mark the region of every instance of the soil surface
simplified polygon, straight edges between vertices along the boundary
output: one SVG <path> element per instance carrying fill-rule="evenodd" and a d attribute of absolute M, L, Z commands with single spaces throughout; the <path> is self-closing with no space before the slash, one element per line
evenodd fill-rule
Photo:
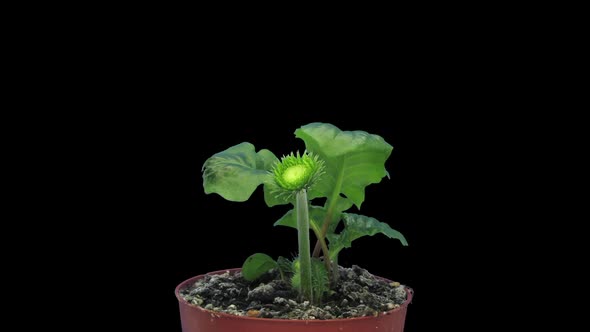
<path fill-rule="evenodd" d="M 282 319 L 331 319 L 370 316 L 374 316 L 399 307 L 406 299 L 406 288 L 397 282 L 389 283 L 377 278 L 364 269 L 357 266 L 350 268 L 339 267 L 340 280 L 333 294 L 329 295 L 320 305 L 311 305 L 308 301 L 300 302 L 297 298 L 297 294 L 288 283 L 281 280 L 277 272 L 271 271 L 254 282 L 245 281 L 240 272 L 233 274 L 228 272 L 218 275 L 209 275 L 179 293 L 189 303 L 214 311 L 243 316 Z"/>

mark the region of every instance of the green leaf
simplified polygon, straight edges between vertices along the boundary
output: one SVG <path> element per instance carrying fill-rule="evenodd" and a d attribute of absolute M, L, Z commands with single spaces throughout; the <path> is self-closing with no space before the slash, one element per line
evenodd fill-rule
<path fill-rule="evenodd" d="M 257 154 L 257 164 L 256 168 L 269 171 L 273 168 L 272 167 L 274 164 L 278 159 L 270 150 L 266 149 L 261 149 Z M 254 146 L 251 147 L 254 148 Z"/>
<path fill-rule="evenodd" d="M 285 273 L 293 273 L 292 262 L 292 261 L 282 256 L 279 256 L 277 260 L 278 267 Z"/>
<path fill-rule="evenodd" d="M 277 197 L 277 195 L 272 193 L 274 192 L 273 186 L 277 185 L 270 182 L 264 184 L 264 189 L 263 187 L 264 195 L 264 199 L 267 206 L 272 207 L 278 205 L 283 205 L 291 203 L 291 204 L 295 204 L 295 200 L 293 199 L 289 200 L 284 196 Z"/>
<path fill-rule="evenodd" d="M 249 281 L 252 281 L 258 278 L 268 271 L 278 266 L 276 262 L 269 256 L 265 254 L 261 253 L 257 253 L 248 257 L 244 263 L 242 267 L 242 274 L 245 279 Z"/>
<path fill-rule="evenodd" d="M 291 285 L 293 289 L 299 289 L 301 285 L 301 281 L 300 266 L 299 258 L 298 257 L 292 261 L 292 268 L 293 274 L 291 280 Z"/>
<path fill-rule="evenodd" d="M 310 206 L 309 216 L 310 218 L 310 227 L 312 228 L 316 227 L 321 230 L 327 213 L 326 207 Z M 341 219 L 339 211 L 348 210 L 353 204 L 351 201 L 344 197 L 340 197 L 338 202 L 336 205 L 336 213 L 334 219 L 330 224 L 328 229 L 327 234 L 333 234 Z M 285 226 L 297 229 L 297 225 L 296 216 L 293 208 L 275 222 L 273 226 Z"/>
<path fill-rule="evenodd" d="M 203 183 L 204 189 L 206 194 L 216 193 L 228 200 L 240 202 L 246 201 L 252 194 L 258 186 L 270 178 L 269 171 L 272 167 L 273 163 L 278 160 L 274 154 L 268 150 L 264 149 L 256 153 L 254 146 L 250 143 L 244 142 L 229 148 L 214 155 L 205 161 L 203 168 Z"/>
<path fill-rule="evenodd" d="M 374 218 L 350 213 L 342 213 L 342 217 L 344 221 L 345 229 L 339 234 L 328 234 L 328 239 L 330 243 L 330 254 L 331 258 L 335 258 L 342 249 L 351 247 L 352 241 L 364 236 L 372 236 L 378 233 L 383 234 L 390 238 L 400 240 L 403 245 L 407 246 L 408 244 L 404 236 L 399 232 L 391 228 L 388 224 L 381 222 Z"/>
<path fill-rule="evenodd" d="M 293 208 L 286 213 L 279 219 L 274 223 L 274 226 L 284 226 L 291 227 L 297 229 L 297 224 L 295 212 L 295 209 Z"/>
<path fill-rule="evenodd" d="M 328 272 L 325 266 L 324 262 L 316 258 L 312 258 L 312 285 L 314 301 L 315 304 L 319 304 L 326 293 L 330 290 L 329 285 L 329 279 Z"/>
<path fill-rule="evenodd" d="M 342 131 L 333 125 L 325 123 L 312 123 L 295 130 L 295 136 L 303 140 L 308 151 L 318 154 L 325 162 L 326 172 L 318 183 L 310 190 L 309 199 L 317 197 L 332 197 L 335 190 L 343 194 L 355 204 L 359 209 L 365 197 L 365 187 L 373 183 L 378 183 L 388 174 L 385 168 L 385 163 L 394 148 L 385 141 L 382 137 L 362 131 Z"/>
<path fill-rule="evenodd" d="M 340 196 L 335 206 L 335 210 L 338 211 L 345 211 L 352 207 L 353 203 L 351 200 L 345 197 Z M 329 202 L 326 202 L 326 206 L 328 206 Z"/>
<path fill-rule="evenodd" d="M 310 227 L 317 227 L 321 229 L 321 226 L 326 213 L 325 209 L 321 207 L 315 206 L 309 206 L 309 215 Z M 291 227 L 297 229 L 297 220 L 295 212 L 295 209 L 291 209 L 282 217 L 274 223 L 274 226 L 284 226 Z"/>
<path fill-rule="evenodd" d="M 321 303 L 322 298 L 330 291 L 329 282 L 329 276 L 325 266 L 324 262 L 316 258 L 312 258 L 311 262 L 312 280 L 312 287 L 313 301 L 316 305 Z M 298 289 L 301 285 L 300 268 L 299 258 L 297 258 L 293 261 L 292 268 L 294 274 L 291 279 L 291 284 L 294 289 Z"/>
<path fill-rule="evenodd" d="M 277 260 L 277 264 L 279 271 L 281 275 L 281 279 L 285 281 L 288 281 L 286 277 L 288 275 L 292 275 L 293 271 L 292 261 L 282 256 L 279 256 Z"/>
<path fill-rule="evenodd" d="M 341 218 L 341 212 L 347 210 L 352 207 L 353 203 L 352 201 L 345 197 L 339 196 L 335 205 L 333 217 L 329 225 L 328 230 L 326 234 L 333 234 L 338 226 L 340 222 Z M 331 201 L 327 200 L 325 206 L 326 212 L 330 202 Z M 322 218 L 322 224 L 324 222 Z"/>

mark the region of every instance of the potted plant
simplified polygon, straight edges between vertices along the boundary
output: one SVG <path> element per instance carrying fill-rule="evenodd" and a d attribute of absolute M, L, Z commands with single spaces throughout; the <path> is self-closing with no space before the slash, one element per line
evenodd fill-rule
<path fill-rule="evenodd" d="M 407 307 L 412 298 L 413 290 L 399 283 L 375 276 L 359 267 L 346 268 L 338 265 L 338 254 L 356 239 L 380 233 L 407 245 L 404 235 L 374 218 L 346 211 L 355 206 L 359 209 L 365 198 L 365 186 L 379 182 L 388 174 L 384 166 L 393 149 L 382 137 L 362 131 L 343 131 L 333 125 L 325 123 L 311 123 L 296 130 L 294 135 L 304 141 L 306 149 L 303 153 L 293 152 L 279 159 L 271 151 L 264 149 L 257 152 L 252 144 L 246 142 L 231 147 L 210 157 L 203 164 L 203 185 L 206 194 L 215 193 L 230 201 L 242 202 L 248 200 L 258 186 L 263 185 L 264 199 L 268 206 L 289 205 L 294 207 L 273 224 L 296 228 L 298 240 L 298 256 L 289 258 L 281 257 L 275 259 L 261 252 L 248 256 L 241 268 L 213 272 L 191 278 L 179 284 L 175 292 L 179 302 L 183 332 L 208 331 L 396 331 L 403 332 Z M 317 243 L 312 247 L 310 232 L 314 233 Z M 325 199 L 323 206 L 315 206 L 314 201 Z"/>

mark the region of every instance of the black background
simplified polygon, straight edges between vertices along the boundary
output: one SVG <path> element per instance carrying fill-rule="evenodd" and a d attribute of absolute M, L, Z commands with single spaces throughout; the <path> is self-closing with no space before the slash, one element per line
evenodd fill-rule
<path fill-rule="evenodd" d="M 26 148 L 22 154 L 36 157 L 27 174 L 49 179 L 47 184 L 34 183 L 20 186 L 43 200 L 46 205 L 24 208 L 42 213 L 35 230 L 43 236 L 42 248 L 34 255 L 56 266 L 46 270 L 34 264 L 36 275 L 53 275 L 65 285 L 50 287 L 72 304 L 67 308 L 57 307 L 61 314 L 78 309 L 85 324 L 106 324 L 110 330 L 127 322 L 130 332 L 144 326 L 164 331 L 179 331 L 180 324 L 174 288 L 186 278 L 216 270 L 237 267 L 253 252 L 289 256 L 297 251 L 294 230 L 271 226 L 288 207 L 266 208 L 259 188 L 246 203 L 229 202 L 216 195 L 203 194 L 200 166 L 213 154 L 246 140 L 279 156 L 305 147 L 292 133 L 298 127 L 314 121 L 330 122 L 343 130 L 364 130 L 384 137 L 395 148 L 386 165 L 392 178 L 370 186 L 360 212 L 386 222 L 406 236 L 409 247 L 379 235 L 358 240 L 341 254 L 341 265 L 357 264 L 375 274 L 405 283 L 416 291 L 408 312 L 406 332 L 457 328 L 457 322 L 481 310 L 467 298 L 491 299 L 488 283 L 476 281 L 487 276 L 498 247 L 485 246 L 492 254 L 481 255 L 477 242 L 486 238 L 503 239 L 515 224 L 495 211 L 507 203 L 518 204 L 520 199 L 507 200 L 509 188 L 500 183 L 500 193 L 490 191 L 501 170 L 515 166 L 512 156 L 503 155 L 511 146 L 505 124 L 513 124 L 518 117 L 512 109 L 522 107 L 505 98 L 521 93 L 524 84 L 510 75 L 512 52 L 496 54 L 480 33 L 467 36 L 445 32 L 434 26 L 418 37 L 410 34 L 423 24 L 416 22 L 397 29 L 371 27 L 371 31 L 347 33 L 310 43 L 279 35 L 257 38 L 236 27 L 222 36 L 214 33 L 222 24 L 194 28 L 193 19 L 168 21 L 146 17 L 150 24 L 131 24 L 130 29 L 117 29 L 105 37 L 102 24 L 73 42 L 66 39 L 64 48 L 75 46 L 75 52 L 59 53 L 42 65 L 37 83 L 44 92 L 23 98 L 41 102 L 41 110 L 56 110 L 27 118 L 34 147 L 44 149 L 43 154 Z M 85 306 L 104 298 L 90 314 Z M 73 284 L 91 288 L 84 294 Z M 65 273 L 54 273 L 63 263 Z M 499 278 L 490 284 L 503 285 Z M 460 26 L 461 33 L 472 29 Z M 28 221 L 21 226 L 33 228 Z"/>

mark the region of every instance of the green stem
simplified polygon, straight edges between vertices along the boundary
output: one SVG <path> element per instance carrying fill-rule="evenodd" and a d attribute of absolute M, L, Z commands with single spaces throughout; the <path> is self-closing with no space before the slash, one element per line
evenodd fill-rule
<path fill-rule="evenodd" d="M 333 218 L 335 207 L 337 203 L 340 198 L 340 193 L 343 183 L 344 167 L 341 167 L 337 177 L 334 189 L 328 202 L 328 207 L 325 219 L 322 226 L 322 230 L 321 235 L 317 238 L 325 238 L 328 229 L 331 222 Z M 313 257 L 319 257 L 319 253 L 321 248 L 321 244 L 319 240 L 316 243 L 313 254 Z M 324 256 L 328 256 L 328 253 L 324 251 Z"/>
<path fill-rule="evenodd" d="M 321 243 L 319 239 L 324 239 L 326 235 L 327 231 L 332 219 L 333 219 L 334 209 L 334 205 L 336 205 L 331 203 L 336 201 L 338 198 L 335 199 L 330 201 L 326 215 L 322 227 L 321 231 L 318 235 L 317 233 L 318 240 L 314 249 L 313 256 L 314 257 L 319 257 L 320 249 L 324 252 L 324 256 L 326 256 L 327 252 L 322 250 L 324 249 L 321 247 Z"/>
<path fill-rule="evenodd" d="M 311 227 L 315 234 L 318 239 L 318 242 L 320 242 L 322 250 L 324 253 L 324 262 L 326 266 L 326 268 L 329 274 L 332 269 L 332 265 L 331 261 L 328 247 L 324 237 L 321 237 L 321 233 L 320 229 L 315 226 L 315 223 L 310 223 Z"/>
<path fill-rule="evenodd" d="M 329 276 L 331 276 L 331 280 L 330 280 L 333 284 L 337 284 L 339 281 L 339 276 L 338 261 L 338 257 L 336 254 L 334 258 L 332 261 L 332 270 L 331 268 L 332 274 Z"/>
<path fill-rule="evenodd" d="M 278 268 L 280 274 L 281 280 L 286 281 L 288 280 L 286 279 L 284 273 L 281 268 Z"/>
<path fill-rule="evenodd" d="M 300 290 L 300 294 L 304 300 L 313 301 L 312 286 L 311 262 L 309 228 L 310 230 L 309 221 L 309 215 L 307 195 L 306 190 L 304 189 L 297 192 L 296 199 L 297 224 L 298 234 L 299 257 L 300 267 L 300 275 L 301 279 Z"/>

